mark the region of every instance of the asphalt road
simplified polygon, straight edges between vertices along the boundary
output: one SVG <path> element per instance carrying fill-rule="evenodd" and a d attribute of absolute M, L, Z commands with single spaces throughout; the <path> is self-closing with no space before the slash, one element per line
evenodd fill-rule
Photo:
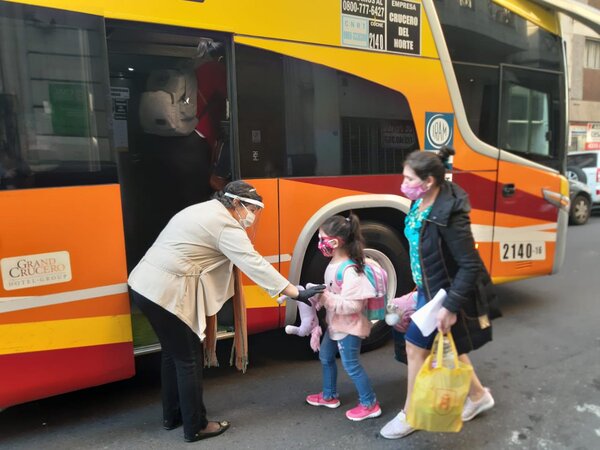
<path fill-rule="evenodd" d="M 400 441 L 388 441 L 378 436 L 378 431 L 402 406 L 405 394 L 406 367 L 394 361 L 392 344 L 362 356 L 384 412 L 380 418 L 357 423 L 347 421 L 344 411 L 355 405 L 356 395 L 351 382 L 341 369 L 339 384 L 342 407 L 336 410 L 311 407 L 303 402 L 306 394 L 320 391 L 320 364 L 305 353 L 306 342 L 274 332 L 251 338 L 251 368 L 244 376 L 227 367 L 207 371 L 205 397 L 210 419 L 228 419 L 233 427 L 223 436 L 193 444 L 183 443 L 181 429 L 168 432 L 161 428 L 158 358 L 153 356 L 138 360 L 138 375 L 133 379 L 10 408 L 0 414 L 0 447 L 14 449 L 151 449 L 200 447 L 207 449 L 314 449 L 318 448 L 447 449 L 596 449 L 600 448 L 600 252 L 600 215 L 596 214 L 587 225 L 569 228 L 567 261 L 561 272 L 553 276 L 522 281 L 497 287 L 502 301 L 504 317 L 493 322 L 495 341 L 471 355 L 483 383 L 491 388 L 497 403 L 495 408 L 466 424 L 460 433 L 452 434 L 417 432 Z M 221 361 L 227 362 L 229 345 L 221 347 Z"/>

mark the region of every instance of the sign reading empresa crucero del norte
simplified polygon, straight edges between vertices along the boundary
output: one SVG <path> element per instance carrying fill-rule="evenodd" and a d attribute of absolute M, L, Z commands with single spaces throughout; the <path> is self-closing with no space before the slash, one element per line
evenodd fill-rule
<path fill-rule="evenodd" d="M 343 46 L 368 49 L 389 52 L 420 55 L 421 25 L 421 4 L 410 1 L 398 0 L 341 0 L 341 42 Z"/>

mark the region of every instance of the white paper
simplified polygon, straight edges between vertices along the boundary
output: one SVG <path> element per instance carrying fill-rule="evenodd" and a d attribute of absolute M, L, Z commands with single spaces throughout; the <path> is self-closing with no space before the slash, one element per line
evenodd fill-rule
<path fill-rule="evenodd" d="M 431 300 L 418 310 L 411 315 L 411 320 L 417 325 L 424 337 L 425 336 L 430 336 L 437 328 L 437 315 L 443 303 L 447 296 L 445 289 L 440 289 L 436 295 Z"/>

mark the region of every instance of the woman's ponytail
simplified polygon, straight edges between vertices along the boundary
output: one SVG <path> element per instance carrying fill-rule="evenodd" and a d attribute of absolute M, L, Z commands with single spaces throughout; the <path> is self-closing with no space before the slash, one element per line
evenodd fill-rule
<path fill-rule="evenodd" d="M 454 155 L 456 151 L 452 148 L 447 146 L 442 146 L 438 152 L 437 155 L 440 159 L 441 160 L 443 165 L 446 170 L 451 170 L 451 166 L 449 161 L 450 157 Z"/>

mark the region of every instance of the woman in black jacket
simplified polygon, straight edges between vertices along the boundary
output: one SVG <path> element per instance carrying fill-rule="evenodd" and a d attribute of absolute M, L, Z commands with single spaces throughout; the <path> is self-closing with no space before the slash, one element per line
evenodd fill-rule
<path fill-rule="evenodd" d="M 409 242 L 412 275 L 418 290 L 417 310 L 433 298 L 441 288 L 448 292 L 437 317 L 438 331 L 443 333 L 452 332 L 461 361 L 472 364 L 466 354 L 491 340 L 491 327 L 487 316 L 489 301 L 488 294 L 491 281 L 476 249 L 470 226 L 470 205 L 466 192 L 457 185 L 444 179 L 446 162 L 454 150 L 444 147 L 438 153 L 417 151 L 410 154 L 404 164 L 402 191 L 413 203 L 405 221 L 405 234 Z M 398 415 L 382 428 L 381 435 L 389 439 L 401 438 L 415 431 L 407 422 L 405 413 L 417 374 L 430 352 L 436 332 L 424 337 L 418 327 L 412 322 L 405 335 L 408 364 L 408 383 L 405 407 Z M 472 382 L 463 413 L 463 421 L 467 421 L 494 406 L 494 400 L 488 389 L 483 386 L 474 372 Z"/>

